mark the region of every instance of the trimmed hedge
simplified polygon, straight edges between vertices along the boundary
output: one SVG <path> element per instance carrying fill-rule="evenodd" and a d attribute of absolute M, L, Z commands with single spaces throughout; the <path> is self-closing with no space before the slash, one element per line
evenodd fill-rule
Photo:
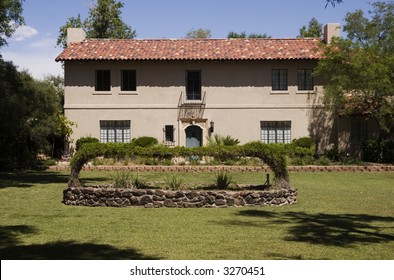
<path fill-rule="evenodd" d="M 88 143 L 82 146 L 75 154 L 71 161 L 71 173 L 69 181 L 69 186 L 81 186 L 79 179 L 79 174 L 84 164 L 98 156 L 102 156 L 120 158 L 139 156 L 163 159 L 170 159 L 176 157 L 206 156 L 230 159 L 242 157 L 253 157 L 258 158 L 265 162 L 275 174 L 275 178 L 273 182 L 273 187 L 279 189 L 290 189 L 289 177 L 287 167 L 287 156 L 291 154 L 310 154 L 312 149 L 299 147 L 295 147 L 291 144 L 266 144 L 259 142 L 253 142 L 240 146 L 212 146 L 188 148 L 184 147 L 169 147 L 158 145 L 147 148 L 137 146 L 133 143 Z"/>
<path fill-rule="evenodd" d="M 158 144 L 158 140 L 156 138 L 147 136 L 140 136 L 142 137 L 134 138 L 132 141 L 132 145 L 140 147 L 150 147 L 154 146 Z"/>

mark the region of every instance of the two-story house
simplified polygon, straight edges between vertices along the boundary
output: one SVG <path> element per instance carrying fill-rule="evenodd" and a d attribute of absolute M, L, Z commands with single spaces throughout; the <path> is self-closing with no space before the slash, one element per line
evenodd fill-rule
<path fill-rule="evenodd" d="M 309 136 L 314 138 L 320 149 L 342 141 L 345 149 L 352 123 L 343 121 L 339 127 L 335 119 L 322 105 L 323 82 L 313 75 L 313 70 L 322 55 L 321 38 L 273 39 L 119 39 L 86 39 L 82 29 L 68 29 L 68 46 L 55 60 L 64 62 L 65 76 L 65 115 L 79 126 L 74 129 L 73 139 L 88 136 L 96 137 L 102 142 L 127 142 L 139 136 L 153 136 L 166 145 L 197 146 L 206 144 L 206 138 L 212 134 L 230 135 L 244 143 L 258 140 L 268 143 L 287 143 L 298 137 Z M 326 25 L 324 42 L 328 43 L 333 36 L 339 36 L 339 25 Z"/>

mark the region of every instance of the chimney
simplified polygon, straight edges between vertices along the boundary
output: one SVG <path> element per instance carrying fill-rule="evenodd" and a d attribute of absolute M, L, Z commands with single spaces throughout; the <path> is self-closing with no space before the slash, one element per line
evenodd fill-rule
<path fill-rule="evenodd" d="M 81 42 L 86 39 L 86 35 L 85 31 L 81 28 L 67 28 L 67 47 L 70 43 L 74 43 Z"/>
<path fill-rule="evenodd" d="M 336 37 L 340 37 L 340 24 L 338 23 L 329 23 L 324 26 L 324 41 L 328 44 L 330 44 L 331 43 L 333 38 Z"/>

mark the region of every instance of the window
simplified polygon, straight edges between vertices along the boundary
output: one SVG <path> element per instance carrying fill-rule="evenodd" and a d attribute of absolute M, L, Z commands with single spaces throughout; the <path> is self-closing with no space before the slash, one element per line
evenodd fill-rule
<path fill-rule="evenodd" d="M 261 139 L 263 143 L 290 143 L 291 141 L 291 121 L 262 121 L 261 124 Z"/>
<path fill-rule="evenodd" d="M 137 86 L 136 81 L 136 70 L 122 70 L 121 73 L 121 91 L 136 91 Z"/>
<path fill-rule="evenodd" d="M 201 72 L 199 71 L 187 71 L 186 74 L 186 96 L 188 100 L 201 100 Z"/>
<path fill-rule="evenodd" d="M 313 70 L 311 69 L 302 69 L 298 70 L 298 90 L 313 90 L 314 85 L 313 84 L 313 79 L 312 74 Z"/>
<path fill-rule="evenodd" d="M 110 91 L 111 89 L 111 74 L 110 70 L 96 70 L 95 85 L 95 91 Z"/>
<path fill-rule="evenodd" d="M 124 120 L 120 120 L 122 121 L 100 121 L 100 142 L 105 143 L 123 143 L 130 142 L 131 138 L 131 136 L 130 121 Z"/>
<path fill-rule="evenodd" d="M 351 141 L 354 142 L 360 142 L 367 139 L 367 121 L 364 119 L 352 119 L 351 122 Z"/>
<path fill-rule="evenodd" d="M 174 144 L 174 126 L 172 125 L 166 125 L 164 131 L 165 140 L 165 144 L 168 146 L 173 146 Z"/>
<path fill-rule="evenodd" d="M 283 91 L 287 91 L 288 89 L 288 78 L 287 69 L 273 69 L 272 72 L 272 90 Z"/>

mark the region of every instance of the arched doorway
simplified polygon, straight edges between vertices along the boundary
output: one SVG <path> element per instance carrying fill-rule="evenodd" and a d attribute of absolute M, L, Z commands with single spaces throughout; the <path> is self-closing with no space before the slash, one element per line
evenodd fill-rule
<path fill-rule="evenodd" d="M 199 126 L 193 125 L 191 126 L 190 126 L 185 129 L 186 141 L 185 143 L 187 148 L 192 147 L 197 147 L 202 146 L 202 130 Z"/>

